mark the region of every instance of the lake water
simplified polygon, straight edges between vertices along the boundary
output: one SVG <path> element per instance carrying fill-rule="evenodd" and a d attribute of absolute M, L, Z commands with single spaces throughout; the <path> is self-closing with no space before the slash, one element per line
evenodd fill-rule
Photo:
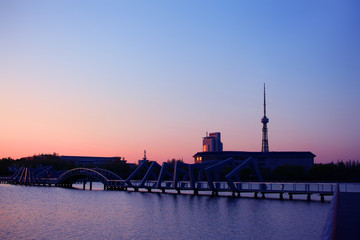
<path fill-rule="evenodd" d="M 102 186 L 93 185 L 99 190 L 90 190 L 69 189 L 54 187 L 29 187 L 13 185 L 0 184 L 0 239 L 258 239 L 320 239 L 322 231 L 326 221 L 330 205 L 329 201 L 322 203 L 318 201 L 298 201 L 244 198 L 201 196 L 114 191 L 102 191 Z"/>

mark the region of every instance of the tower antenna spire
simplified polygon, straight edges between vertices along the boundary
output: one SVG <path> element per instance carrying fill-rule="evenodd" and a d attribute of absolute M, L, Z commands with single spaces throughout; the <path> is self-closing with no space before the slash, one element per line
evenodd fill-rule
<path fill-rule="evenodd" d="M 264 116 L 266 116 L 266 95 L 265 86 L 265 82 L 264 84 Z"/>
<path fill-rule="evenodd" d="M 265 82 L 264 84 L 264 115 L 261 121 L 263 125 L 262 132 L 262 152 L 269 152 L 268 135 L 267 126 L 267 122 L 268 124 L 269 120 L 266 115 L 266 97 L 265 86 Z"/>

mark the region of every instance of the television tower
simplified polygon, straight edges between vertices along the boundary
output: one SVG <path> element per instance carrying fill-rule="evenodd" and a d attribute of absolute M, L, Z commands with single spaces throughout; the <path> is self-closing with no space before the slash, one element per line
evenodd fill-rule
<path fill-rule="evenodd" d="M 268 135 L 267 126 L 267 122 L 268 124 L 269 120 L 266 115 L 266 101 L 265 86 L 265 82 L 264 84 L 264 115 L 261 121 L 263 123 L 262 134 L 262 152 L 269 152 Z"/>

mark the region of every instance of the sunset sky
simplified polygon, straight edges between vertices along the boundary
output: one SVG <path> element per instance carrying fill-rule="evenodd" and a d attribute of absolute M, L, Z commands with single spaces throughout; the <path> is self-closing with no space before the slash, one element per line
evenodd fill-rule
<path fill-rule="evenodd" d="M 208 132 L 221 131 L 225 151 L 260 151 L 263 108 L 263 84 L 266 83 L 270 151 L 310 151 L 317 155 L 315 162 L 325 163 L 340 160 L 360 160 L 360 1 L 306 1 L 211 1 L 207 0 L 157 1 L 20 1 L 2 0 L 0 5 L 0 157 L 18 158 L 37 154 L 55 152 L 62 155 L 103 156 L 120 156 L 132 163 L 143 157 L 143 149 L 147 150 L 148 158 L 160 162 L 173 158 L 180 158 L 189 163 L 193 162 L 192 156 L 202 149 L 202 138 Z"/>

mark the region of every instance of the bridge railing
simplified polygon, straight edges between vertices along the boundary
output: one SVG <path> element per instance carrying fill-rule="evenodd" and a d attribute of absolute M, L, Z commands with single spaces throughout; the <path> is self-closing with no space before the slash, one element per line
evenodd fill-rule
<path fill-rule="evenodd" d="M 238 191 L 252 191 L 257 190 L 266 192 L 301 192 L 318 193 L 327 192 L 331 193 L 335 192 L 336 186 L 336 184 L 326 183 L 289 183 L 267 182 L 235 182 L 236 187 L 237 186 Z"/>
<path fill-rule="evenodd" d="M 53 184 L 57 183 L 58 179 L 59 178 L 41 178 L 39 179 L 41 183 L 48 184 Z"/>
<path fill-rule="evenodd" d="M 330 183 L 294 183 L 272 182 L 235 182 L 236 189 L 239 191 L 247 191 L 252 192 L 256 191 L 261 192 L 281 192 L 304 193 L 334 193 L 336 189 L 336 184 Z M 215 189 L 211 189 L 209 183 L 206 181 L 198 181 L 194 183 L 194 189 L 190 181 L 178 181 L 174 187 L 174 181 L 162 181 L 159 188 L 173 189 L 195 190 L 211 190 L 228 191 L 232 191 L 228 183 L 223 181 L 219 182 L 213 182 L 214 188 Z M 140 180 L 132 180 L 131 183 L 133 187 L 156 188 L 157 184 L 157 180 L 150 180 L 146 181 L 142 187 Z"/>
<path fill-rule="evenodd" d="M 270 192 L 279 193 L 283 192 L 286 193 L 307 193 L 311 194 L 315 193 L 324 194 L 330 194 L 336 191 L 336 183 L 297 183 L 275 182 L 234 182 L 235 189 L 240 192 L 265 192 L 272 193 Z M 224 191 L 234 191 L 226 181 L 212 181 L 210 185 L 208 181 L 197 181 L 192 184 L 190 181 L 177 181 L 175 186 L 173 181 L 162 181 L 158 187 L 156 180 L 149 180 L 145 181 L 139 180 L 131 180 L 129 185 L 126 180 L 112 179 L 107 179 L 103 177 L 106 181 L 103 181 L 104 185 L 116 187 L 122 187 L 149 188 L 156 189 L 154 188 L 169 189 L 196 190 L 209 191 L 209 190 Z M 86 172 L 87 176 L 98 178 L 98 173 L 91 169 L 83 169 L 79 168 L 62 174 L 63 177 L 69 175 L 80 173 L 84 174 Z M 45 178 L 41 177 L 39 182 L 47 184 L 56 184 L 58 180 L 57 178 Z"/>
<path fill-rule="evenodd" d="M 126 181 L 124 180 L 108 180 L 108 186 L 115 187 L 127 187 Z"/>
<path fill-rule="evenodd" d="M 339 200 L 340 189 L 339 184 L 337 184 L 333 199 L 332 200 L 326 224 L 323 229 L 322 235 L 322 239 L 326 240 L 330 240 L 333 239 L 332 236 L 334 233 L 335 228 L 334 227 L 336 219 L 336 212 Z"/>

